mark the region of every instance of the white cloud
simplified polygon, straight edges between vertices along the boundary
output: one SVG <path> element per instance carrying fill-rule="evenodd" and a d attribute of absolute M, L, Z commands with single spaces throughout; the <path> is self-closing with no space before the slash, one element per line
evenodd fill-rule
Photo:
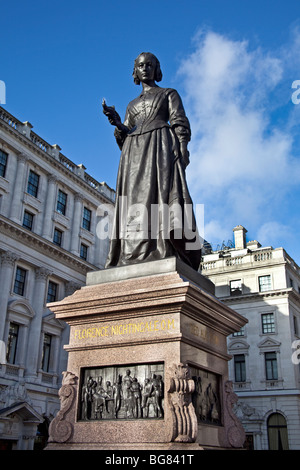
<path fill-rule="evenodd" d="M 236 225 L 240 224 L 256 226 L 256 231 L 263 223 L 273 222 L 279 214 L 278 206 L 291 186 L 300 182 L 300 163 L 293 155 L 293 133 L 287 121 L 282 128 L 271 120 L 275 105 L 271 100 L 272 96 L 276 95 L 276 106 L 283 105 L 276 91 L 280 89 L 286 73 L 286 58 L 283 49 L 272 54 L 259 48 L 251 50 L 247 41 L 234 41 L 213 32 L 198 35 L 195 45 L 195 51 L 182 63 L 179 73 L 185 92 L 184 103 L 192 128 L 192 140 L 190 144 L 191 163 L 187 171 L 190 190 L 195 203 L 205 203 L 205 237 L 215 229 L 215 237 L 222 241 L 221 228 L 226 233 Z M 294 34 L 294 42 L 297 42 L 300 36 Z"/>
<path fill-rule="evenodd" d="M 228 240 L 232 240 L 232 234 L 230 230 L 223 224 L 218 220 L 211 219 L 211 220 L 206 223 L 205 222 L 204 239 L 207 241 L 216 240 L 215 235 L 218 234 L 219 238 L 218 243 L 221 245 L 224 240 L 225 244 L 226 244 Z"/>
<path fill-rule="evenodd" d="M 291 231 L 289 227 L 283 224 L 281 224 L 276 221 L 271 221 L 262 225 L 258 231 L 257 237 L 263 246 L 269 245 L 268 246 L 272 245 L 274 247 L 280 245 L 280 240 L 287 240 L 291 235 Z"/>

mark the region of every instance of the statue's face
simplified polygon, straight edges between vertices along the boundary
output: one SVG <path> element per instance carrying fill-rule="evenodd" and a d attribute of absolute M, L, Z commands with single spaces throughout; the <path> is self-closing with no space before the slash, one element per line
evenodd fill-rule
<path fill-rule="evenodd" d="M 138 77 L 141 82 L 145 82 L 154 81 L 156 64 L 152 57 L 150 55 L 146 54 L 142 54 L 138 59 L 137 63 L 136 64 L 136 72 Z"/>

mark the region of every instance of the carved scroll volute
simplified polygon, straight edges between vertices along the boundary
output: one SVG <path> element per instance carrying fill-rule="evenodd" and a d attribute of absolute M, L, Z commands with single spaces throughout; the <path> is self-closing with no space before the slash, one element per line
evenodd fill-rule
<path fill-rule="evenodd" d="M 225 403 L 224 414 L 224 425 L 227 439 L 230 446 L 236 448 L 242 448 L 246 437 L 244 429 L 240 421 L 233 411 L 233 405 L 237 402 L 238 398 L 233 389 L 233 385 L 231 381 L 226 381 L 224 388 Z"/>
<path fill-rule="evenodd" d="M 194 392 L 195 386 L 194 381 L 190 378 L 188 366 L 181 363 L 177 366 L 175 366 L 171 373 L 170 385 L 168 392 L 168 396 L 173 418 L 173 429 L 171 441 L 182 442 L 193 442 L 196 440 L 197 432 L 197 419 L 192 401 L 192 393 Z"/>
<path fill-rule="evenodd" d="M 55 442 L 62 443 L 67 442 L 70 438 L 72 434 L 73 430 L 73 424 L 66 420 L 67 413 L 73 405 L 76 395 L 76 391 L 77 377 L 73 374 L 69 372 L 63 372 L 62 386 L 59 391 L 59 396 L 61 403 L 60 411 L 58 412 L 56 417 L 51 421 L 49 429 L 49 442 Z"/>

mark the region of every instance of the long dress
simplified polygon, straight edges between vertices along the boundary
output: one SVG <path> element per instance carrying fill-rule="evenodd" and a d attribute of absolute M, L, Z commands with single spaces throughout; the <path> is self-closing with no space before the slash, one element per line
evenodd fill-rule
<path fill-rule="evenodd" d="M 185 114 L 181 99 L 176 90 L 157 86 L 143 92 L 127 106 L 124 124 L 129 130 L 128 134 L 116 128 L 115 135 L 118 146 L 122 149 L 117 179 L 115 212 L 106 267 L 119 266 L 176 256 L 197 270 L 200 262 L 200 247 L 191 198 L 188 190 L 183 163 L 180 157 L 180 140 L 189 141 L 191 133 L 189 122 Z"/>

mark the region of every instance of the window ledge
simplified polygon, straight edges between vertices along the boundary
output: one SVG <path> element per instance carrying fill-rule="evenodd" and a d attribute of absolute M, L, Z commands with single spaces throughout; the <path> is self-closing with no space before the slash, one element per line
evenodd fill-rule
<path fill-rule="evenodd" d="M 38 373 L 38 377 L 41 383 L 46 384 L 47 384 L 50 386 L 57 386 L 57 374 L 53 373 L 46 372 L 42 370 L 41 369 Z"/>
<path fill-rule="evenodd" d="M 7 364 L 0 364 L 0 372 L 2 376 L 5 376 L 10 378 L 14 377 L 18 377 L 20 378 L 24 376 L 24 367 L 19 365 L 6 363 Z"/>
<path fill-rule="evenodd" d="M 250 381 L 247 381 L 243 382 L 234 382 L 234 391 L 238 391 L 236 392 L 243 390 L 250 390 L 251 388 L 251 383 Z"/>
<path fill-rule="evenodd" d="M 276 379 L 272 380 L 263 380 L 260 382 L 264 385 L 265 389 L 269 389 L 267 390 L 274 389 L 283 389 L 283 379 Z"/>

